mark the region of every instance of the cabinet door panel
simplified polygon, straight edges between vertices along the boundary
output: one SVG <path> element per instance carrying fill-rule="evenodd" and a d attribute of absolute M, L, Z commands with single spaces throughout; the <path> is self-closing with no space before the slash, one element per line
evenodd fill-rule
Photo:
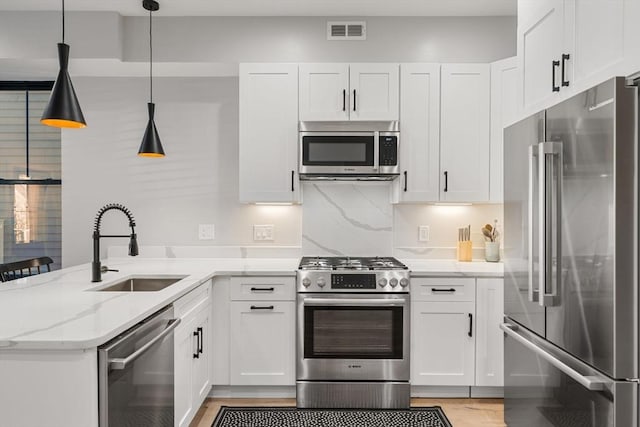
<path fill-rule="evenodd" d="M 502 332 L 499 328 L 499 324 L 503 322 L 504 307 L 503 279 L 495 278 L 477 278 L 476 330 L 476 386 L 503 386 L 503 372 L 504 368 L 503 355 L 504 340 Z"/>
<path fill-rule="evenodd" d="M 196 319 L 193 317 L 184 322 L 176 328 L 174 335 L 174 366 L 175 371 L 174 375 L 175 387 L 174 385 L 175 423 L 175 427 L 187 427 L 198 408 L 194 408 L 192 392 L 193 388 L 192 366 L 193 362 L 193 356 L 197 350 L 196 345 L 196 340 L 193 334 L 195 329 Z"/>
<path fill-rule="evenodd" d="M 568 64 L 567 73 L 572 83 L 581 87 L 590 86 L 615 75 L 623 70 L 621 68 L 624 52 L 625 0 L 565 0 L 566 33 L 565 52 L 573 55 Z"/>
<path fill-rule="evenodd" d="M 552 92 L 552 61 L 560 61 L 563 49 L 564 31 L 564 0 L 519 0 L 518 5 L 518 47 L 517 47 L 521 77 L 523 106 L 526 110 L 534 109 L 552 96 L 558 96 L 559 92 Z M 559 87 L 561 77 L 559 67 L 557 67 L 555 82 Z"/>
<path fill-rule="evenodd" d="M 300 84 L 299 82 L 300 121 L 340 121 L 349 119 L 349 64 L 301 64 L 299 70 Z"/>
<path fill-rule="evenodd" d="M 298 107 L 298 68 L 296 64 L 240 64 L 239 136 L 239 185 L 241 202 L 295 202 L 299 200 L 299 187 L 297 179 Z"/>
<path fill-rule="evenodd" d="M 518 77 L 517 61 L 515 57 L 491 63 L 491 140 L 490 163 L 490 202 L 497 203 L 503 203 L 503 158 L 504 128 L 516 121 L 519 107 L 517 91 Z"/>
<path fill-rule="evenodd" d="M 368 64 L 351 64 L 349 73 L 350 85 L 350 119 L 360 121 L 374 120 L 391 121 L 399 119 L 399 64 L 370 63 Z"/>
<path fill-rule="evenodd" d="M 231 302 L 231 385 L 291 385 L 295 384 L 294 371 L 294 328 L 294 302 L 255 301 L 251 302 Z"/>
<path fill-rule="evenodd" d="M 475 312 L 475 302 L 412 302 L 412 330 L 411 381 L 413 385 L 454 386 L 470 386 L 474 384 L 475 346 L 475 337 L 473 319 Z M 472 336 L 469 336 L 470 326 Z"/>
<path fill-rule="evenodd" d="M 440 170 L 441 172 L 440 201 L 463 202 L 475 202 L 488 201 L 489 197 L 490 84 L 489 65 L 484 64 L 442 64 L 441 106 Z"/>
<path fill-rule="evenodd" d="M 404 202 L 433 202 L 439 200 L 439 178 L 440 134 L 440 64 L 401 64 L 401 122 L 400 165 L 402 173 L 395 183 L 399 201 Z"/>
<path fill-rule="evenodd" d="M 196 330 L 200 335 L 200 346 L 199 357 L 194 360 L 192 375 L 193 377 L 193 393 L 194 405 L 197 409 L 208 395 L 211 385 L 211 367 L 212 363 L 211 354 L 211 327 L 210 323 L 211 317 L 211 305 L 208 305 L 197 315 Z"/>

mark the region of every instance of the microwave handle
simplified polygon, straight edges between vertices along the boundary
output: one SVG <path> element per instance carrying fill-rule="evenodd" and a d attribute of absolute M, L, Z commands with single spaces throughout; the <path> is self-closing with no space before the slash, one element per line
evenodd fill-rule
<path fill-rule="evenodd" d="M 375 130 L 374 135 L 374 162 L 373 167 L 374 171 L 378 171 L 379 169 L 379 156 L 380 136 L 380 132 Z"/>

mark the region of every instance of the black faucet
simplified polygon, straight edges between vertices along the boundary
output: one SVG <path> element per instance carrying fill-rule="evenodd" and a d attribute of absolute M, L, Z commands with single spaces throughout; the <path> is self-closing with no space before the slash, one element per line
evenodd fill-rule
<path fill-rule="evenodd" d="M 129 256 L 138 256 L 138 251 L 137 236 L 135 232 L 135 221 L 132 214 L 127 208 L 120 204 L 111 203 L 104 206 L 97 213 L 94 225 L 93 238 L 93 250 L 92 273 L 92 282 L 101 282 L 101 273 L 108 271 L 118 271 L 116 270 L 109 270 L 106 266 L 102 268 L 100 261 L 100 246 L 99 244 L 100 238 L 130 238 L 129 247 Z M 131 235 L 100 235 L 100 228 L 102 217 L 108 210 L 117 210 L 123 212 L 129 220 L 129 225 L 131 229 Z"/>

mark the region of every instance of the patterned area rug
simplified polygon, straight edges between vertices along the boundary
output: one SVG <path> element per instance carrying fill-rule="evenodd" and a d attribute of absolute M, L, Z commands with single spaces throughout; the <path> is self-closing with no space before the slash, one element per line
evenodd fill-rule
<path fill-rule="evenodd" d="M 433 407 L 413 408 L 405 410 L 363 409 L 298 409 L 294 407 L 232 407 L 222 406 L 211 427 L 356 427 L 452 427 L 441 408 L 437 406 Z"/>

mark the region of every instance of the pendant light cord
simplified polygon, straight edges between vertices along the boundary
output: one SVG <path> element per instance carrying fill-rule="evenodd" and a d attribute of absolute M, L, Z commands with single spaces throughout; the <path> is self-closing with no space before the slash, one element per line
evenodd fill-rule
<path fill-rule="evenodd" d="M 149 39 L 150 61 L 150 102 L 153 103 L 153 88 L 152 75 L 153 65 L 152 40 L 152 12 L 153 11 L 149 10 Z"/>
<path fill-rule="evenodd" d="M 62 0 L 62 42 L 64 45 L 65 41 L 65 4 L 64 0 Z"/>

